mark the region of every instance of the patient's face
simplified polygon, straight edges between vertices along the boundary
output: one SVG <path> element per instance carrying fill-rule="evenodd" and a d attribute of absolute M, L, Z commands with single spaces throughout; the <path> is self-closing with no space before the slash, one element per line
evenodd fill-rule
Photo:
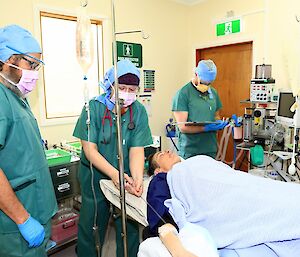
<path fill-rule="evenodd" d="M 168 172 L 173 166 L 175 164 L 181 161 L 180 157 L 176 154 L 170 151 L 160 151 L 162 152 L 157 152 L 153 157 L 153 162 L 154 160 L 159 168 L 159 172 Z"/>

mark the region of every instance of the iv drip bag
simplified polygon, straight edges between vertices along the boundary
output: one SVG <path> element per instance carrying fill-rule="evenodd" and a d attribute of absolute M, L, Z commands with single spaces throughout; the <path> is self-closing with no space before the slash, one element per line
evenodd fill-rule
<path fill-rule="evenodd" d="M 76 37 L 76 51 L 77 59 L 80 65 L 85 76 L 87 75 L 87 73 L 93 62 L 93 44 L 90 19 L 87 14 L 87 7 L 85 6 L 86 7 L 81 6 L 79 10 L 77 18 Z"/>

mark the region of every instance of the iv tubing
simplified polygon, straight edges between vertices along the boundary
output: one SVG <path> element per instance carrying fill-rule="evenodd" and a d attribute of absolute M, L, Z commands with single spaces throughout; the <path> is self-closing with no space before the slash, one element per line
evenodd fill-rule
<path fill-rule="evenodd" d="M 89 162 L 90 164 L 91 180 L 90 180 L 93 197 L 94 203 L 94 215 L 93 228 L 93 232 L 95 240 L 95 246 L 97 254 L 97 257 L 100 257 L 101 253 L 100 250 L 101 248 L 99 234 L 97 223 L 97 214 L 98 212 L 96 195 L 94 185 L 94 173 L 93 166 L 91 158 L 90 158 Z M 87 114 L 87 121 L 86 121 L 88 132 L 88 142 L 90 142 L 90 114 L 89 103 L 87 102 L 86 101 L 85 106 Z M 90 153 L 90 145 L 88 145 L 88 152 Z M 88 154 L 89 157 L 91 155 L 89 154 Z"/>

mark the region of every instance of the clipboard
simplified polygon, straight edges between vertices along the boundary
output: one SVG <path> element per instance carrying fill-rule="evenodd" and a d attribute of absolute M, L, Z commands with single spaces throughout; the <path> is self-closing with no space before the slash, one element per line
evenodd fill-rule
<path fill-rule="evenodd" d="M 209 124 L 215 124 L 219 122 L 217 121 L 205 121 L 201 122 L 176 122 L 172 124 L 176 125 L 180 125 L 183 124 L 187 126 L 203 126 Z"/>

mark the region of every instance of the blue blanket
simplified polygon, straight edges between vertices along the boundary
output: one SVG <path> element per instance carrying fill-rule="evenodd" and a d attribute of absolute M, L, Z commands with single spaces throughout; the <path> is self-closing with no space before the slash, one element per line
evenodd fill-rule
<path fill-rule="evenodd" d="M 180 228 L 184 225 L 186 221 L 199 225 L 207 229 L 211 234 L 216 243 L 218 248 L 235 249 L 243 249 L 247 256 L 247 249 L 258 245 L 262 245 L 281 257 L 295 257 L 300 256 L 300 185 L 276 181 L 269 179 L 257 177 L 235 170 L 224 164 L 206 156 L 195 156 L 173 166 L 172 170 L 168 172 L 167 179 L 172 198 L 164 202 L 169 211 Z M 253 257 L 265 257 L 257 254 Z"/>

